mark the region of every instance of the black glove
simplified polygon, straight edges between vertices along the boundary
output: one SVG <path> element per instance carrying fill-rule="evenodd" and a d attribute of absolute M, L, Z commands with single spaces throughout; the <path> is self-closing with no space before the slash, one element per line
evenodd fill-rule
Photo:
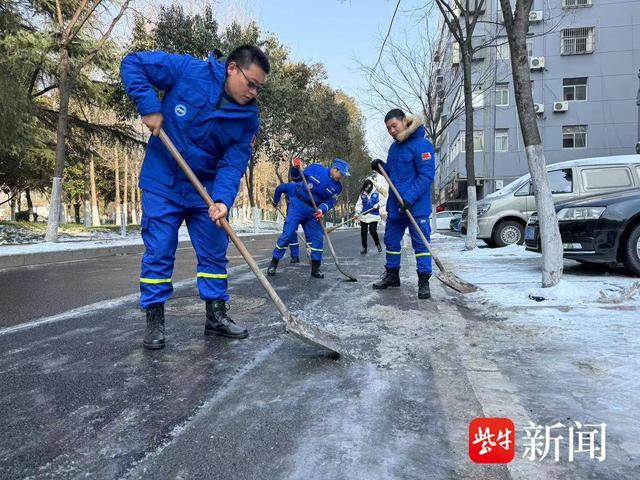
<path fill-rule="evenodd" d="M 371 166 L 372 170 L 376 172 L 381 172 L 379 171 L 384 170 L 384 167 L 385 163 L 380 159 L 375 158 L 371 163 Z"/>
<path fill-rule="evenodd" d="M 412 204 L 405 200 L 403 200 L 401 204 L 400 202 L 399 208 L 401 212 L 406 213 L 411 208 Z"/>

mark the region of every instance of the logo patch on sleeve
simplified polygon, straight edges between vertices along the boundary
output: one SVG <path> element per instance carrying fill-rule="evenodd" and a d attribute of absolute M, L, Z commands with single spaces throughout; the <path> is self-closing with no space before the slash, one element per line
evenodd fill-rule
<path fill-rule="evenodd" d="M 422 153 L 421 156 L 423 161 L 431 160 L 432 157 L 430 152 L 424 152 L 426 153 Z"/>

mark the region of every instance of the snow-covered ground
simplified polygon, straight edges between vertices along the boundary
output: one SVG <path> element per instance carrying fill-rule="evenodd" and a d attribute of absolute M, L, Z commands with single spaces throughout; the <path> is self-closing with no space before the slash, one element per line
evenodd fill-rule
<path fill-rule="evenodd" d="M 57 243 L 44 243 L 44 233 L 40 234 L 36 233 L 32 230 L 12 226 L 0 225 L 0 256 L 21 255 L 34 253 L 53 252 L 125 246 L 143 244 L 139 231 L 131 232 L 124 238 L 119 235 L 109 231 L 75 232 L 71 234 L 61 234 Z M 239 236 L 275 234 L 281 230 L 281 225 L 271 222 L 261 222 L 257 234 L 254 230 L 253 224 L 232 224 Z M 179 241 L 190 240 L 187 228 L 183 225 L 179 231 Z"/>
<path fill-rule="evenodd" d="M 462 239 L 439 235 L 434 235 L 435 247 L 444 246 L 442 256 L 446 266 L 464 279 L 480 286 L 481 290 L 470 297 L 482 304 L 490 303 L 508 310 L 517 307 L 537 307 L 541 306 L 570 307 L 592 305 L 596 307 L 615 306 L 626 307 L 631 306 L 640 307 L 640 278 L 631 276 L 621 268 L 610 268 L 595 266 L 586 266 L 570 260 L 565 260 L 563 278 L 557 286 L 550 288 L 541 288 L 541 254 L 527 251 L 524 246 L 513 245 L 502 248 L 488 248 L 483 244 L 473 251 L 465 251 Z"/>

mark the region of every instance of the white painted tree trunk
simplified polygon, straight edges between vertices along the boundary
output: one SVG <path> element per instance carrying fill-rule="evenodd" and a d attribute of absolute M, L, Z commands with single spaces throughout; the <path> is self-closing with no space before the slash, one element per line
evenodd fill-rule
<path fill-rule="evenodd" d="M 541 247 L 543 252 L 542 259 L 542 287 L 550 287 L 557 285 L 562 277 L 563 267 L 563 247 L 551 190 L 546 175 L 546 163 L 543 145 L 530 145 L 525 148 L 530 171 L 534 185 L 538 185 L 534 192 L 539 220 Z"/>
<path fill-rule="evenodd" d="M 95 174 L 95 163 L 93 155 L 90 160 L 89 168 L 90 178 L 90 187 L 91 209 L 91 226 L 96 227 L 101 225 L 100 220 L 99 211 L 97 201 L 97 192 Z"/>
<path fill-rule="evenodd" d="M 253 223 L 253 227 L 254 233 L 258 233 L 259 229 L 260 213 L 259 209 L 257 207 L 253 207 L 252 209 Z"/>
<path fill-rule="evenodd" d="M 477 244 L 478 227 L 477 206 L 476 187 L 467 185 L 468 206 L 467 223 L 467 231 L 465 241 L 465 250 L 472 250 L 476 248 Z"/>

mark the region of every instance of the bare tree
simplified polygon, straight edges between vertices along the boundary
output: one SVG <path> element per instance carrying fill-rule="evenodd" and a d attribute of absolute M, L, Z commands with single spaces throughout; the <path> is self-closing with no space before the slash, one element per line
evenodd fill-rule
<path fill-rule="evenodd" d="M 99 0 L 81 0 L 73 8 L 67 3 L 60 0 L 55 0 L 55 15 L 58 34 L 56 38 L 59 61 L 59 65 L 57 77 L 57 86 L 59 97 L 59 106 L 57 126 L 56 160 L 52 185 L 50 211 L 45 239 L 50 242 L 57 241 L 61 206 L 63 176 L 65 163 L 66 141 L 68 129 L 70 99 L 78 77 L 82 70 L 89 64 L 105 45 L 115 26 L 126 10 L 131 0 L 125 0 L 121 2 L 115 2 Z M 98 32 L 98 39 L 94 47 L 84 54 L 77 52 L 73 47 L 74 42 L 80 35 L 85 34 L 91 29 Z M 110 15 L 111 10 L 117 3 L 121 3 L 116 14 L 102 31 L 100 19 Z"/>
<path fill-rule="evenodd" d="M 529 25 L 529 16 L 532 6 L 533 0 L 516 0 L 515 12 L 512 12 L 509 0 L 500 0 L 504 18 L 504 23 L 508 38 L 511 52 L 511 62 L 517 110 L 534 191 L 539 220 L 543 260 L 542 279 L 542 287 L 550 287 L 556 285 L 561 279 L 563 268 L 563 249 L 553 200 L 546 169 L 546 159 L 536 119 L 531 88 L 529 63 L 526 42 Z"/>
<path fill-rule="evenodd" d="M 485 0 L 434 0 L 437 6 L 458 50 L 463 73 L 464 110 L 465 114 L 465 160 L 467 180 L 468 211 L 467 230 L 465 245 L 465 249 L 470 250 L 476 247 L 478 229 L 477 214 L 477 200 L 474 155 L 474 109 L 473 105 L 474 95 L 473 88 L 472 65 L 474 54 L 488 45 L 474 45 L 473 36 L 479 19 L 485 7 Z"/>

